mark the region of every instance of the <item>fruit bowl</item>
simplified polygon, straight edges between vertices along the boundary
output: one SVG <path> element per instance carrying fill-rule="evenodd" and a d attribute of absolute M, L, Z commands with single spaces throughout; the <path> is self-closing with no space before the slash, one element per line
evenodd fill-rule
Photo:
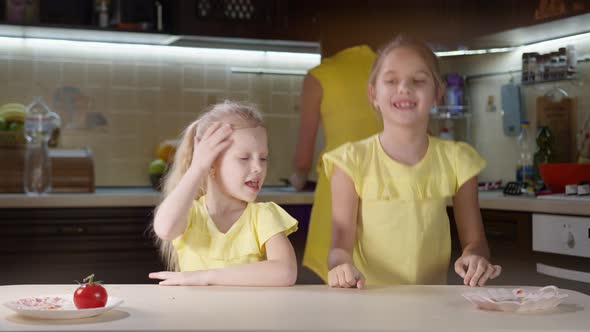
<path fill-rule="evenodd" d="M 26 140 L 23 133 L 22 129 L 15 131 L 0 131 L 0 147 L 16 147 L 23 146 L 26 144 Z"/>
<path fill-rule="evenodd" d="M 540 176 L 545 184 L 552 193 L 565 193 L 565 186 L 569 184 L 577 184 L 583 180 L 590 180 L 590 164 L 572 163 L 547 163 L 539 165 Z"/>

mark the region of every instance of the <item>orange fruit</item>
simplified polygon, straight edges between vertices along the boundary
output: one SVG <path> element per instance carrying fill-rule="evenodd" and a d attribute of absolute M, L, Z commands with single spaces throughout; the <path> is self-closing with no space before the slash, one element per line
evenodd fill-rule
<path fill-rule="evenodd" d="M 172 162 L 174 157 L 174 154 L 176 150 L 176 143 L 177 142 L 168 140 L 158 144 L 156 151 L 156 157 L 165 161 L 168 163 Z"/>

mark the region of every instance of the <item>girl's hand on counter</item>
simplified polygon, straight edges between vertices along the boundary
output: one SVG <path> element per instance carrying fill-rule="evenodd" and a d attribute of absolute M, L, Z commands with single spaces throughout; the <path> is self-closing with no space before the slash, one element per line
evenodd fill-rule
<path fill-rule="evenodd" d="M 330 287 L 345 288 L 351 288 L 355 287 L 360 289 L 364 288 L 365 284 L 365 279 L 364 277 L 353 264 L 348 263 L 344 263 L 337 266 L 330 270 L 328 274 L 328 284 Z"/>
<path fill-rule="evenodd" d="M 162 271 L 160 272 L 153 272 L 149 274 L 149 279 L 160 279 L 159 285 L 168 286 L 208 286 L 208 272 L 206 271 L 175 272 Z"/>
<path fill-rule="evenodd" d="M 484 286 L 488 279 L 494 279 L 500 275 L 502 268 L 498 265 L 493 265 L 485 258 L 481 256 L 471 254 L 473 255 L 466 255 L 459 258 L 455 263 L 455 272 L 464 279 L 464 284 L 470 286 Z"/>

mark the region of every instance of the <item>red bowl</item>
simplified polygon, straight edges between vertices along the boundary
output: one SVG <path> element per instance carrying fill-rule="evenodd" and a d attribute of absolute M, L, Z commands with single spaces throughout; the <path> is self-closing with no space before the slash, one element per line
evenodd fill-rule
<path fill-rule="evenodd" d="M 561 193 L 565 192 L 565 186 L 569 184 L 577 184 L 581 181 L 586 180 L 590 180 L 590 164 L 574 163 L 548 163 L 544 164 L 540 164 L 539 167 L 540 175 L 543 181 L 552 193 Z"/>

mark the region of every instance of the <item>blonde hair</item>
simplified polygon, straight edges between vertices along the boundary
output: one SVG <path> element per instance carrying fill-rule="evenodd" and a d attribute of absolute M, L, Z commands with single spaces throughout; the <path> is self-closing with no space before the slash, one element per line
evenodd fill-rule
<path fill-rule="evenodd" d="M 430 48 L 423 42 L 417 39 L 400 35 L 383 46 L 378 52 L 369 77 L 369 85 L 374 86 L 384 61 L 387 56 L 393 51 L 399 48 L 407 48 L 415 50 L 425 63 L 434 79 L 436 95 L 441 94 L 444 88 L 444 84 L 441 75 L 439 62 L 437 57 Z"/>
<path fill-rule="evenodd" d="M 226 100 L 222 103 L 216 104 L 209 107 L 200 115 L 198 119 L 188 125 L 181 135 L 180 143 L 177 147 L 173 162 L 164 179 L 163 184 L 163 199 L 169 195 L 176 187 L 189 168 L 192 161 L 195 137 L 199 140 L 211 125 L 216 122 L 222 122 L 230 124 L 234 128 L 242 128 L 264 126 L 262 115 L 254 105 L 246 103 L 240 103 Z M 155 236 L 156 242 L 159 246 L 161 258 L 166 262 L 166 266 L 168 270 L 175 271 L 179 271 L 178 258 L 171 241 L 163 240 Z M 199 193 L 196 199 L 206 193 L 206 182 L 205 186 L 200 188 Z"/>

